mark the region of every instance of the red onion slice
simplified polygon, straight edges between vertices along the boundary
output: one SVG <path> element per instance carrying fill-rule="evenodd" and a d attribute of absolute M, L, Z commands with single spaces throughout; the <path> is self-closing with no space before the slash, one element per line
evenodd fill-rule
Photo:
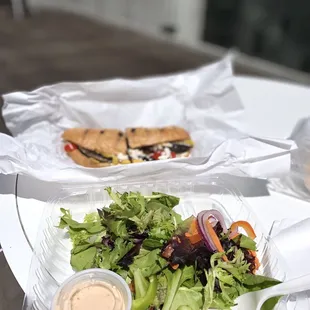
<path fill-rule="evenodd" d="M 209 220 L 210 216 L 214 222 L 214 219 L 220 222 L 222 228 L 224 233 L 227 233 L 227 228 L 223 217 L 219 211 L 215 210 L 206 210 L 208 211 L 203 211 L 198 214 L 197 217 L 198 226 L 201 234 L 204 240 L 205 244 L 209 251 L 214 252 L 217 250 L 217 249 L 207 229 L 205 223 Z M 213 226 L 212 224 L 213 228 L 215 225 Z"/>
<path fill-rule="evenodd" d="M 226 226 L 225 221 L 223 216 L 219 211 L 212 209 L 213 210 L 201 211 L 205 213 L 205 216 L 208 215 L 208 218 L 211 217 L 217 220 L 220 224 L 223 230 L 223 234 L 224 233 L 226 234 L 228 230 Z"/>

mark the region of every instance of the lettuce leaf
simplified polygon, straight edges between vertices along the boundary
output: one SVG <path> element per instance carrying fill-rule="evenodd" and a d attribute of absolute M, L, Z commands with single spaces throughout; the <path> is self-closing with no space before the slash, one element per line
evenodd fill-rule
<path fill-rule="evenodd" d="M 223 254 L 219 253 L 213 254 L 210 261 L 211 263 L 211 268 L 206 272 L 207 283 L 204 289 L 204 301 L 203 310 L 215 308 L 218 309 L 229 309 L 234 306 L 235 302 L 234 302 L 237 297 L 245 293 L 262 289 L 278 284 L 281 281 L 266 277 L 249 273 L 249 265 L 244 259 L 244 254 L 239 248 L 235 254 L 234 259 L 228 262 L 223 261 L 221 258 Z M 215 282 L 218 281 L 220 287 L 220 291 L 215 289 Z M 268 305 L 275 304 L 275 300 L 272 300 Z"/>
<path fill-rule="evenodd" d="M 63 215 L 60 220 L 59 228 L 63 229 L 68 228 L 68 233 L 73 244 L 73 254 L 77 254 L 80 250 L 79 250 L 79 246 L 85 249 L 96 243 L 100 243 L 102 238 L 106 233 L 106 229 L 101 223 L 99 216 L 94 213 L 89 214 L 85 216 L 83 224 L 72 219 L 70 211 L 65 209 L 61 208 L 61 211 Z M 77 249 L 74 248 L 78 247 Z"/>
<path fill-rule="evenodd" d="M 110 234 L 112 234 L 116 237 L 125 238 L 123 239 L 128 238 L 128 233 L 125 222 L 120 220 L 108 220 L 106 224 L 107 226 L 107 228 Z"/>
<path fill-rule="evenodd" d="M 251 250 L 256 251 L 256 242 L 252 239 L 242 234 L 239 235 L 232 240 L 237 244 L 239 244 L 240 247 L 243 248 Z"/>
<path fill-rule="evenodd" d="M 153 304 L 156 308 L 160 308 L 160 306 L 164 304 L 164 302 L 167 292 L 167 288 L 168 284 L 167 279 L 164 273 L 162 273 L 158 276 L 158 280 L 157 293 Z"/>
<path fill-rule="evenodd" d="M 167 269 L 164 270 L 164 273 L 167 279 L 167 292 L 162 310 L 170 310 L 174 303 L 175 298 L 179 289 L 182 285 L 182 284 L 188 280 L 193 278 L 195 273 L 194 267 L 192 266 L 185 266 L 182 270 L 178 269 L 174 272 Z"/>
<path fill-rule="evenodd" d="M 179 200 L 180 200 L 178 197 L 162 193 L 158 192 L 153 192 L 151 197 L 150 195 L 149 197 L 151 202 L 153 202 L 155 201 L 160 203 L 170 208 L 171 209 L 175 207 L 175 206 L 179 204 Z"/>
<path fill-rule="evenodd" d="M 100 220 L 91 221 L 80 223 L 72 219 L 72 217 L 70 211 L 63 208 L 59 209 L 63 214 L 63 215 L 60 220 L 59 228 L 63 229 L 68 227 L 73 230 L 76 231 L 82 230 L 86 230 L 88 233 L 93 234 L 104 231 L 105 229 L 102 225 L 100 221 Z M 86 218 L 87 220 L 87 215 Z"/>
<path fill-rule="evenodd" d="M 203 302 L 203 297 L 201 293 L 196 291 L 195 290 L 184 287 L 180 287 L 175 296 L 173 302 L 171 309 L 170 307 L 171 310 L 188 309 L 195 310 L 199 310 L 202 308 Z"/>
<path fill-rule="evenodd" d="M 79 271 L 87 269 L 92 268 L 94 264 L 95 258 L 97 251 L 96 247 L 90 247 L 86 249 L 77 253 L 78 254 L 73 254 L 72 253 L 70 262 L 73 268 L 77 271 Z"/>
<path fill-rule="evenodd" d="M 156 274 L 162 270 L 162 269 L 168 265 L 167 261 L 159 255 L 160 253 L 160 249 L 156 249 L 152 251 L 144 250 L 146 249 L 141 249 L 140 254 L 136 256 L 133 262 L 129 267 L 130 270 L 132 274 L 138 269 L 139 269 L 144 277 L 148 278 L 152 275 Z"/>

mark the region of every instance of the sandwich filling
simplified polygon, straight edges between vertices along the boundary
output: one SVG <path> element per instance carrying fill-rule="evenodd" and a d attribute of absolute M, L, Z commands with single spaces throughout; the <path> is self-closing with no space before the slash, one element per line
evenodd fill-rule
<path fill-rule="evenodd" d="M 101 154 L 91 150 L 82 147 L 70 142 L 67 142 L 65 146 L 65 150 L 66 152 L 70 152 L 76 150 L 80 151 L 83 155 L 89 158 L 91 158 L 101 163 L 108 163 L 112 164 L 125 163 L 129 162 L 128 155 L 120 153 L 116 155 L 111 155 Z"/>
<path fill-rule="evenodd" d="M 194 146 L 192 140 L 186 140 L 184 141 L 167 142 L 144 147 L 136 148 L 129 148 L 128 151 L 130 158 L 134 161 L 146 161 L 161 160 L 175 158 L 180 158 L 189 157 L 191 148 Z"/>
<path fill-rule="evenodd" d="M 72 159 L 77 163 L 86 167 L 101 167 L 120 164 L 126 164 L 139 162 L 189 157 L 194 144 L 187 131 L 182 128 L 175 126 L 168 126 L 161 128 L 127 128 L 125 132 L 115 129 L 100 129 L 72 128 L 67 130 L 63 133 L 62 137 L 65 142 L 65 150 Z"/>

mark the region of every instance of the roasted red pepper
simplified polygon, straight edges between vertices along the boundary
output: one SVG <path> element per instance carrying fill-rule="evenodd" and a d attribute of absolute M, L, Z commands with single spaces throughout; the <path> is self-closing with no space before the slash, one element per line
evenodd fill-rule
<path fill-rule="evenodd" d="M 71 143 L 66 143 L 64 147 L 64 148 L 67 153 L 70 152 L 71 152 L 77 149 L 77 146 L 75 144 Z"/>
<path fill-rule="evenodd" d="M 232 239 L 238 235 L 238 228 L 240 227 L 244 229 L 248 236 L 250 238 L 254 240 L 256 237 L 256 235 L 253 228 L 252 227 L 248 222 L 244 221 L 239 221 L 235 222 L 231 225 L 230 230 L 231 230 L 230 239 Z"/>
<path fill-rule="evenodd" d="M 152 156 L 152 157 L 154 160 L 158 160 L 162 153 L 163 152 L 158 151 L 154 152 L 154 154 Z"/>

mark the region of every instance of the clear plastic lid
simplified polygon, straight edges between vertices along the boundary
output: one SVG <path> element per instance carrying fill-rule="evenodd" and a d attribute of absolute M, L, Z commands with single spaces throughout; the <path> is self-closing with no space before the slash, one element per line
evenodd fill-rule
<path fill-rule="evenodd" d="M 308 117 L 307 119 L 301 120 L 296 126 L 290 138 L 292 140 L 294 140 L 298 148 L 291 153 L 291 165 L 290 174 L 286 176 L 281 179 L 274 179 L 270 180 L 270 189 L 292 196 L 306 200 L 310 200 L 310 120 Z"/>
<path fill-rule="evenodd" d="M 75 273 L 70 264 L 70 252 L 73 247 L 66 231 L 58 228 L 61 213 L 60 208 L 68 209 L 71 213 L 73 218 L 78 221 L 82 220 L 86 214 L 110 204 L 111 200 L 101 183 L 96 186 L 84 186 L 63 188 L 58 195 L 47 203 L 36 242 L 30 273 L 26 297 L 23 309 L 48 310 L 51 304 L 54 295 L 60 285 Z M 255 230 L 258 255 L 261 265 L 258 273 L 284 281 L 286 274 L 286 267 L 277 249 L 269 239 L 264 235 L 263 230 L 255 215 L 249 207 L 239 192 L 230 184 L 219 178 L 197 178 L 193 180 L 175 180 L 112 185 L 112 189 L 119 192 L 137 191 L 145 195 L 155 192 L 162 192 L 180 197 L 180 204 L 174 208 L 184 219 L 192 215 L 197 215 L 201 210 L 216 209 L 221 212 L 228 227 L 234 221 L 247 220 Z"/>

